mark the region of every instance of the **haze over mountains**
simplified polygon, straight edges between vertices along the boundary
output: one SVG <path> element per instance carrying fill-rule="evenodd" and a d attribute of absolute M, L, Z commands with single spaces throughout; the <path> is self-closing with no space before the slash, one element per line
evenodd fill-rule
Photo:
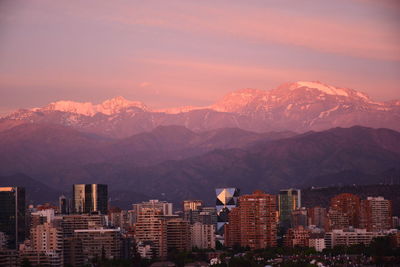
<path fill-rule="evenodd" d="M 108 100 L 98 105 L 65 101 L 52 103 L 45 107 L 28 110 L 20 110 L 0 119 L 0 185 L 10 185 L 13 181 L 38 189 L 32 193 L 37 200 L 43 200 L 43 192 L 55 190 L 46 197 L 69 191 L 72 183 L 106 183 L 110 185 L 112 199 L 127 204 L 147 198 L 161 198 L 176 202 L 191 198 L 203 199 L 212 204 L 213 188 L 221 186 L 237 186 L 245 192 L 261 189 L 270 192 L 289 187 L 325 186 L 343 184 L 368 184 L 384 182 L 388 179 L 400 177 L 400 111 L 400 103 L 395 101 L 385 103 L 373 101 L 366 95 L 354 90 L 334 87 L 315 82 L 299 82 L 283 85 L 271 91 L 245 89 L 229 94 L 216 104 L 201 108 L 187 107 L 169 110 L 152 110 L 141 103 L 129 101 L 120 97 Z"/>
<path fill-rule="evenodd" d="M 350 127 L 356 125 L 361 125 L 376 128 L 388 128 L 400 131 L 400 101 L 378 102 L 371 99 L 365 94 L 351 89 L 334 87 L 317 82 L 297 82 L 284 84 L 273 90 L 242 89 L 231 93 L 214 104 L 207 107 L 186 107 L 162 110 L 152 110 L 144 104 L 136 101 L 130 101 L 120 97 L 113 98 L 97 105 L 90 103 L 81 103 L 69 101 L 60 101 L 52 103 L 42 108 L 36 108 L 28 110 L 20 110 L 6 116 L 0 121 L 0 129 L 5 129 L 16 124 L 28 122 L 54 124 L 73 127 L 77 130 L 113 138 L 124 138 L 140 132 L 150 131 L 159 126 L 172 125 L 180 125 L 195 131 L 201 131 L 233 127 L 255 132 L 284 131 L 305 132 L 311 130 L 324 130 L 335 127 Z"/>

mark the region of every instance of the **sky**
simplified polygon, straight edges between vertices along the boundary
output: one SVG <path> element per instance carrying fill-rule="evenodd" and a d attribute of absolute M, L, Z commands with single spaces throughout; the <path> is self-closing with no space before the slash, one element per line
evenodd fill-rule
<path fill-rule="evenodd" d="M 373 99 L 381 101 L 400 99 L 400 0 L 338 0 L 332 1 L 310 0 L 179 0 L 114 0 L 57 0 L 0 0 L 0 115 L 18 108 L 38 107 L 59 100 L 88 101 L 98 103 L 106 99 L 121 95 L 128 99 L 141 101 L 153 108 L 163 108 L 189 105 L 200 106 L 209 105 L 230 92 L 241 88 L 273 89 L 286 82 L 303 81 L 319 81 L 331 85 L 355 89 L 369 94 Z"/>

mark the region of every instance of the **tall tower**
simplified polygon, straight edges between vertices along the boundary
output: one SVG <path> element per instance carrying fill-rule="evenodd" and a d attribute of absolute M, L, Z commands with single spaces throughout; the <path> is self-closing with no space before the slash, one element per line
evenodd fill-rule
<path fill-rule="evenodd" d="M 108 206 L 108 190 L 107 185 L 103 184 L 73 184 L 73 209 L 74 213 L 86 213 L 99 212 L 102 214 L 107 214 Z"/>
<path fill-rule="evenodd" d="M 330 227 L 332 229 L 343 229 L 347 228 L 351 226 L 355 228 L 359 227 L 360 219 L 360 198 L 355 195 L 347 193 L 342 193 L 332 198 L 328 215 Z"/>
<path fill-rule="evenodd" d="M 11 249 L 17 249 L 19 243 L 22 243 L 25 239 L 25 189 L 21 187 L 0 187 L 0 232 L 6 233 L 8 241 L 7 247 Z"/>
<path fill-rule="evenodd" d="M 230 211 L 234 208 L 238 206 L 238 199 L 240 192 L 240 190 L 236 188 L 217 188 L 216 191 L 216 208 L 218 217 L 217 228 L 217 234 L 222 235 L 224 234 L 224 226 L 228 221 L 228 215 Z"/>
<path fill-rule="evenodd" d="M 243 247 L 249 247 L 252 249 L 263 249 L 266 247 L 271 247 L 276 246 L 277 240 L 277 221 L 276 196 L 267 194 L 261 191 L 255 191 L 253 194 L 240 196 L 239 199 L 239 207 L 233 209 L 229 216 L 229 224 L 226 225 L 226 246 L 232 246 L 237 244 Z"/>
<path fill-rule="evenodd" d="M 291 217 L 292 211 L 293 211 L 300 208 L 301 206 L 301 191 L 298 189 L 287 189 L 283 190 L 280 190 L 279 195 L 279 199 L 278 203 L 279 209 L 279 217 L 281 226 L 287 229 L 287 228 L 291 227 Z"/>

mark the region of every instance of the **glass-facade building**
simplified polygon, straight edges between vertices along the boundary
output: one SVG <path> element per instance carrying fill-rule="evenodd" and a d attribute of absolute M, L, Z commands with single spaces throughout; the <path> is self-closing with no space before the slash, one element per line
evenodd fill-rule
<path fill-rule="evenodd" d="M 25 239 L 25 232 L 26 228 L 25 221 L 25 211 L 26 207 L 25 200 L 25 189 L 21 187 L 0 187 L 0 232 L 4 232 L 7 237 L 7 247 L 10 249 L 17 249 L 19 243 L 22 243 Z"/>
<path fill-rule="evenodd" d="M 224 226 L 228 221 L 228 215 L 230 211 L 234 208 L 238 206 L 238 198 L 240 194 L 240 190 L 237 188 L 217 188 L 216 191 L 216 207 L 218 219 L 217 224 L 217 234 L 222 235 L 224 234 Z"/>
<path fill-rule="evenodd" d="M 279 204 L 279 216 L 281 227 L 285 228 L 286 229 L 291 227 L 291 223 L 292 211 L 293 211 L 300 208 L 301 206 L 301 191 L 298 189 L 286 189 L 284 190 L 280 190 L 279 195 L 278 206 Z"/>
<path fill-rule="evenodd" d="M 108 206 L 108 189 L 107 185 L 103 184 L 74 184 L 73 187 L 73 212 L 78 214 L 87 213 L 96 213 L 107 214 Z"/>

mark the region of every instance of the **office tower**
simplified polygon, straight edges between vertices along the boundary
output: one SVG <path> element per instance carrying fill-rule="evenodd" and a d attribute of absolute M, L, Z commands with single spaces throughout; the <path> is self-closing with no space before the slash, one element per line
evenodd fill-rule
<path fill-rule="evenodd" d="M 108 192 L 107 185 L 101 184 L 73 184 L 73 209 L 74 213 L 96 213 L 107 214 L 108 208 Z"/>
<path fill-rule="evenodd" d="M 191 251 L 191 238 L 190 223 L 180 218 L 174 219 L 167 219 L 166 224 L 167 247 L 168 251 Z"/>
<path fill-rule="evenodd" d="M 156 209 L 160 211 L 162 215 L 170 216 L 173 215 L 173 204 L 165 201 L 153 200 L 148 200 L 150 201 L 134 204 L 132 205 L 132 209 L 131 216 L 132 214 L 133 223 L 136 223 L 138 215 L 139 215 L 142 209 Z"/>
<path fill-rule="evenodd" d="M 360 205 L 360 198 L 355 195 L 347 193 L 343 193 L 336 196 L 331 199 L 330 208 L 328 214 L 330 229 L 344 229 L 350 227 L 350 226 L 355 228 L 359 227 Z"/>
<path fill-rule="evenodd" d="M 203 203 L 203 201 L 201 200 L 184 200 L 183 203 L 183 211 L 187 211 L 191 210 L 193 211 L 198 210 L 202 207 Z"/>
<path fill-rule="evenodd" d="M 102 228 L 98 229 L 82 229 L 74 231 L 74 237 L 82 241 L 83 254 L 85 263 L 89 263 L 92 259 L 105 257 L 103 258 L 108 259 L 120 259 L 122 251 L 122 237 L 120 229 L 107 229 Z"/>
<path fill-rule="evenodd" d="M 7 236 L 8 242 L 8 248 L 13 249 L 18 248 L 18 244 L 23 242 L 25 239 L 26 226 L 25 223 L 25 189 L 21 187 L 0 187 L 0 232 L 2 232 Z"/>
<path fill-rule="evenodd" d="M 314 225 L 319 228 L 324 229 L 326 225 L 326 217 L 327 215 L 326 208 L 318 207 L 312 207 L 307 210 L 308 222 L 309 225 Z"/>
<path fill-rule="evenodd" d="M 280 226 L 286 229 L 291 227 L 291 217 L 292 211 L 300 208 L 301 206 L 301 191 L 298 189 L 288 189 L 284 190 L 280 190 L 278 198 L 278 204 L 279 214 Z"/>
<path fill-rule="evenodd" d="M 149 246 L 153 254 L 153 257 L 164 258 L 167 256 L 167 244 L 166 225 L 166 221 L 165 217 L 163 213 L 163 209 L 162 207 L 158 209 L 156 208 L 140 208 L 137 217 L 137 221 L 135 225 L 135 238 L 136 242 L 140 242 L 144 243 Z"/>
<path fill-rule="evenodd" d="M 228 237 L 227 242 L 227 246 L 232 246 L 239 241 L 239 245 L 243 247 L 249 247 L 252 249 L 261 249 L 268 247 L 276 246 L 277 238 L 277 221 L 276 198 L 275 196 L 267 194 L 261 191 L 255 191 L 253 194 L 240 196 L 239 199 L 239 207 L 233 209 L 229 215 L 229 224 L 226 225 L 226 232 Z"/>
<path fill-rule="evenodd" d="M 216 208 L 218 217 L 217 228 L 217 232 L 220 236 L 224 234 L 224 226 L 228 221 L 228 217 L 229 211 L 236 207 L 237 207 L 237 202 L 240 192 L 240 190 L 236 188 L 217 188 L 216 191 Z"/>
<path fill-rule="evenodd" d="M 295 228 L 299 226 L 307 227 L 308 225 L 307 209 L 303 207 L 292 211 L 291 220 L 291 228 Z"/>
<path fill-rule="evenodd" d="M 284 246 L 289 247 L 294 247 L 298 246 L 303 247 L 307 247 L 309 246 L 310 232 L 309 230 L 302 226 L 298 226 L 298 227 L 288 229 L 287 233 L 284 236 Z"/>
<path fill-rule="evenodd" d="M 70 209 L 69 204 L 69 200 L 63 195 L 59 197 L 59 210 L 60 214 L 64 215 L 69 214 Z"/>
<path fill-rule="evenodd" d="M 376 231 L 389 230 L 392 226 L 392 208 L 391 201 L 387 200 L 382 197 L 369 197 L 365 200 L 361 200 L 360 228 L 364 228 L 372 232 Z"/>
<path fill-rule="evenodd" d="M 201 249 L 215 249 L 215 245 L 216 241 L 215 236 L 215 225 L 211 224 L 204 224 L 199 222 L 195 222 L 191 227 L 191 237 L 192 247 L 195 247 Z"/>

